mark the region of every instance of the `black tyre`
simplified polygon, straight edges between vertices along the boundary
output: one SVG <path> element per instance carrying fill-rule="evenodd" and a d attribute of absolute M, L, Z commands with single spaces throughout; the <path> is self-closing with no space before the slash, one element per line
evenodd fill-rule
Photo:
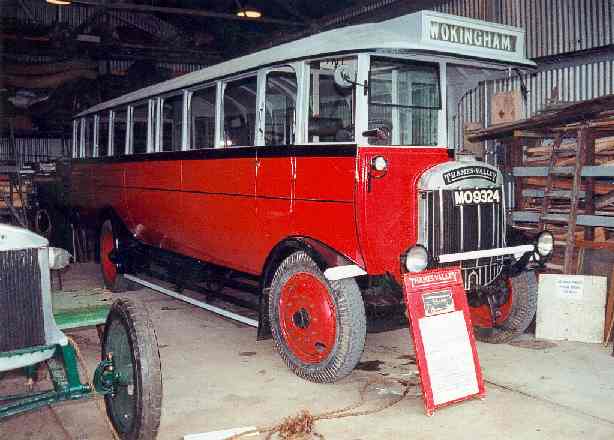
<path fill-rule="evenodd" d="M 117 247 L 117 240 L 116 233 L 113 228 L 112 220 L 106 220 L 101 227 L 99 237 L 99 255 L 101 271 L 105 287 L 113 292 L 123 292 L 130 289 L 131 286 L 121 273 L 118 272 L 117 265 L 111 261 L 109 254 Z"/>
<path fill-rule="evenodd" d="M 359 361 L 363 352 L 366 334 L 366 319 L 364 305 L 359 288 L 353 278 L 334 281 L 328 281 L 312 258 L 306 252 L 298 251 L 286 258 L 277 269 L 271 283 L 269 297 L 269 316 L 273 338 L 281 357 L 292 371 L 300 377 L 317 383 L 329 383 L 337 381 L 350 373 Z"/>
<path fill-rule="evenodd" d="M 156 333 L 144 306 L 137 307 L 134 302 L 120 298 L 113 303 L 106 321 L 102 343 L 102 358 L 107 359 L 110 352 L 114 363 L 115 371 L 119 373 L 122 379 L 113 393 L 105 395 L 105 402 L 108 417 L 122 440 L 139 440 L 154 439 L 157 434 L 160 422 L 162 395 L 161 366 Z"/>
<path fill-rule="evenodd" d="M 493 343 L 505 343 L 510 341 L 525 331 L 531 323 L 535 315 L 537 307 L 537 296 L 538 290 L 536 276 L 533 271 L 527 271 L 509 279 L 508 288 L 510 291 L 507 302 L 502 308 L 507 316 L 494 327 L 481 327 L 474 324 L 474 332 L 477 339 L 484 342 Z"/>
<path fill-rule="evenodd" d="M 52 209 L 42 206 L 37 209 L 34 215 L 34 231 L 39 234 L 49 239 L 54 229 L 53 214 L 49 211 Z"/>

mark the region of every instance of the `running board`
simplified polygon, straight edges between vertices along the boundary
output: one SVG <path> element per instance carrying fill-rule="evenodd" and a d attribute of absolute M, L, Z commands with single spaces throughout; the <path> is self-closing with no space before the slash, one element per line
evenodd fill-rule
<path fill-rule="evenodd" d="M 126 279 L 158 292 L 195 306 L 212 312 L 230 319 L 243 323 L 250 326 L 258 328 L 258 321 L 223 309 L 175 292 L 166 288 L 142 279 L 129 274 L 123 275 Z"/>

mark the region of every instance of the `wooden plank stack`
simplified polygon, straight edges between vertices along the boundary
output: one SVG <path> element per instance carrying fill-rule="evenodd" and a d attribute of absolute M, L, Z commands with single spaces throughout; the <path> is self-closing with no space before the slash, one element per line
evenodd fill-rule
<path fill-rule="evenodd" d="M 591 207 L 583 193 L 589 189 L 588 179 L 584 178 L 580 186 L 581 194 L 578 213 L 614 217 L 614 180 L 610 176 L 600 178 L 593 178 L 591 183 L 593 194 Z M 534 138 L 524 144 L 523 151 L 523 166 L 549 167 L 554 141 L 554 136 L 546 135 L 542 138 Z M 524 196 L 521 202 L 523 210 L 541 212 L 542 206 L 542 195 L 547 185 L 547 177 L 518 177 L 516 183 L 522 186 Z M 592 229 L 592 238 L 588 232 L 589 228 L 578 226 L 574 230 L 577 243 L 591 246 L 600 244 L 614 249 L 614 228 L 596 227 Z M 603 136 L 596 130 L 594 144 L 593 165 L 614 167 L 614 135 Z M 575 158 L 577 147 L 576 131 L 566 129 L 565 136 L 558 151 L 555 167 L 573 167 L 575 163 Z M 558 244 L 552 262 L 554 267 L 558 267 L 562 262 L 568 230 L 568 224 L 548 224 L 548 229 L 553 233 Z M 551 199 L 549 213 L 569 214 L 571 210 L 570 198 L 561 196 Z M 571 191 L 573 184 L 573 176 L 560 174 L 553 177 L 553 191 L 560 190 Z M 519 225 L 524 229 L 537 232 L 538 223 L 524 223 Z M 581 257 L 581 250 L 576 254 Z"/>
<path fill-rule="evenodd" d="M 19 188 L 16 184 L 12 185 L 11 184 L 8 176 L 0 175 L 0 209 L 4 209 L 8 208 L 4 196 L 8 196 L 8 199 L 12 201 L 14 207 L 19 209 L 23 206 L 25 201 L 20 198 Z M 30 185 L 27 183 L 23 183 L 21 188 L 24 199 L 27 199 L 27 196 L 31 191 Z"/>
<path fill-rule="evenodd" d="M 525 148 L 525 165 L 538 166 L 548 166 L 554 140 L 551 138 L 543 140 L 542 145 Z M 610 165 L 614 166 L 614 136 L 599 138 L 595 140 L 595 165 Z M 559 150 L 559 154 L 562 158 L 556 162 L 555 166 L 572 166 L 574 163 L 574 159 L 577 146 L 576 139 L 572 137 L 563 139 Z"/>

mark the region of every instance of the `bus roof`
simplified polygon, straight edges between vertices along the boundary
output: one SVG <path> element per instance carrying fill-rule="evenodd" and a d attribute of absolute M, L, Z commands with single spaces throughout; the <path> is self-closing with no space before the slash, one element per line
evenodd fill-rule
<path fill-rule="evenodd" d="M 135 91 L 97 105 L 80 113 L 77 117 L 137 101 L 212 80 L 232 74 L 257 69 L 258 67 L 287 62 L 292 60 L 342 52 L 355 52 L 380 49 L 426 52 L 435 56 L 444 55 L 452 56 L 460 60 L 464 58 L 480 59 L 490 63 L 511 64 L 529 67 L 535 67 L 535 63 L 525 57 L 525 35 L 523 29 L 494 23 L 430 11 L 421 11 L 381 22 L 356 25 L 331 30 L 223 62 L 200 70 Z"/>

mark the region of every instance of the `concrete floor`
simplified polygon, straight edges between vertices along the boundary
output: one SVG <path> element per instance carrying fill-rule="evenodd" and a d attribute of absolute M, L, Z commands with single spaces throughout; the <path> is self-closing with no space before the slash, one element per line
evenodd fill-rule
<path fill-rule="evenodd" d="M 390 381 L 390 385 L 373 386 L 368 394 L 367 407 L 377 405 L 401 389 L 396 380 L 416 377 L 408 330 L 402 330 L 368 335 L 363 361 L 378 361 L 367 365 L 380 365 L 373 371 L 356 370 L 349 377 L 333 385 L 318 385 L 299 379 L 286 368 L 276 353 L 271 340 L 255 342 L 255 330 L 218 317 L 206 311 L 147 290 L 141 290 L 128 294 L 143 301 L 156 325 L 164 377 L 164 403 L 159 439 L 177 439 L 189 434 L 253 425 L 270 425 L 304 408 L 315 414 L 343 407 L 357 400 L 359 391 L 367 379 L 377 378 Z M 510 345 L 479 344 L 478 348 L 487 390 L 486 399 L 469 401 L 437 411 L 433 417 L 425 416 L 422 399 L 414 393 L 398 404 L 377 414 L 317 422 L 316 429 L 328 439 L 351 440 L 384 439 L 575 439 L 614 439 L 614 358 L 610 356 L 611 350 L 600 345 L 565 342 L 543 344 L 526 337 Z M 13 418 L 0 424 L 0 439 L 105 440 L 112 438 L 94 402 L 79 402 L 62 405 Z M 92 265 L 80 265 L 72 267 L 65 279 L 65 289 L 100 285 L 97 268 Z M 97 333 L 93 328 L 69 332 L 78 342 L 92 369 L 96 365 L 99 348 Z M 9 375 L 4 382 L 15 388 L 23 383 L 20 377 Z"/>

